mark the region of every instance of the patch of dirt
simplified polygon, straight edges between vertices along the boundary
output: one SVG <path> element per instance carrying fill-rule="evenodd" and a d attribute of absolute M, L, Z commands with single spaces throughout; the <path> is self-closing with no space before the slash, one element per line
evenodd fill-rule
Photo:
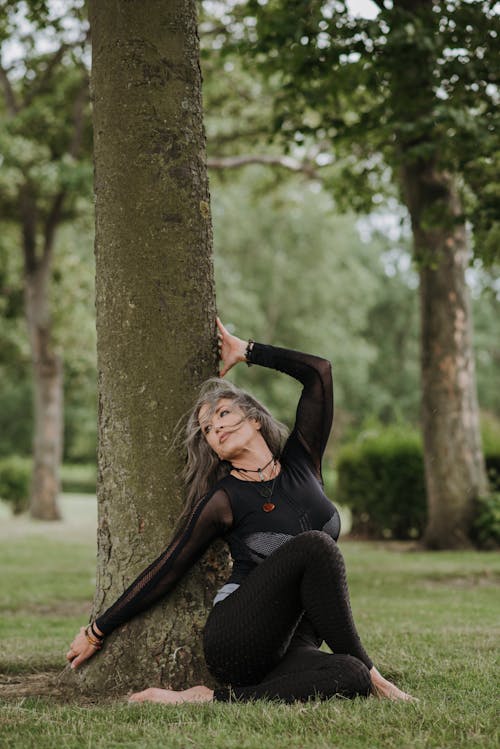
<path fill-rule="evenodd" d="M 60 680 L 63 670 L 34 673 L 14 674 L 0 674 L 0 700 L 9 701 L 30 698 L 44 698 L 59 704 L 69 704 L 83 706 L 109 704 L 125 701 L 125 697 L 89 697 L 74 691 L 68 692 L 67 687 L 62 684 Z"/>
<path fill-rule="evenodd" d="M 12 675 L 4 674 L 0 674 L 0 699 L 14 699 L 41 696 L 62 697 L 62 692 L 58 685 L 58 678 L 59 672 L 44 672 L 40 673 L 18 674 Z"/>

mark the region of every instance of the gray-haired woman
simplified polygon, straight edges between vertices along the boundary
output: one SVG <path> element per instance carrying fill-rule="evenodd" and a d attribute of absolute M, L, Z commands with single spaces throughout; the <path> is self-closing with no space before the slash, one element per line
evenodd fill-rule
<path fill-rule="evenodd" d="M 233 559 L 232 575 L 216 596 L 204 632 L 204 650 L 208 668 L 221 686 L 213 690 L 201 685 L 179 692 L 152 687 L 131 696 L 131 700 L 169 703 L 264 699 L 290 701 L 319 698 L 367 696 L 371 693 L 397 700 L 413 699 L 381 676 L 362 646 L 351 612 L 343 559 L 336 542 L 340 528 L 338 512 L 322 490 L 321 461 L 333 419 L 333 395 L 330 363 L 319 357 L 235 338 L 217 319 L 223 376 L 240 361 L 280 370 L 303 383 L 293 431 L 285 441 L 284 429 L 258 401 L 219 377 L 205 384 L 189 418 L 186 435 L 188 500 L 181 528 L 167 548 L 129 587 L 115 603 L 75 637 L 66 656 L 75 669 L 99 649 L 105 636 L 168 592 L 217 536 L 227 539 Z M 333 652 L 319 650 L 324 640 Z"/>

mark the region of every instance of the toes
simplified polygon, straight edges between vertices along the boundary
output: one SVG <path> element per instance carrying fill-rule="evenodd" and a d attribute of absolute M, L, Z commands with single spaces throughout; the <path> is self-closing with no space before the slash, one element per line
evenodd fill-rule
<path fill-rule="evenodd" d="M 128 702 L 141 702 L 147 699 L 151 691 L 151 689 L 147 689 L 140 692 L 134 693 L 128 698 Z"/>

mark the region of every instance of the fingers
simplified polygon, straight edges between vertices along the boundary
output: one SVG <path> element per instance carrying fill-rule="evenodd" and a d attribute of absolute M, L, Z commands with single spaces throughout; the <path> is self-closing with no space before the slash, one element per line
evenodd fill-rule
<path fill-rule="evenodd" d="M 230 335 L 226 328 L 224 326 L 219 317 L 216 317 L 216 323 L 221 335 L 226 336 Z"/>
<path fill-rule="evenodd" d="M 86 657 L 83 657 L 83 654 L 81 654 L 75 658 L 74 659 L 71 663 L 71 668 L 73 669 L 77 669 L 81 663 L 85 660 L 86 660 Z"/>
<path fill-rule="evenodd" d="M 79 632 L 73 640 L 65 657 L 70 663 L 72 669 L 77 668 L 84 661 L 91 657 L 95 651 L 89 644 L 85 635 L 86 627 L 81 627 Z"/>

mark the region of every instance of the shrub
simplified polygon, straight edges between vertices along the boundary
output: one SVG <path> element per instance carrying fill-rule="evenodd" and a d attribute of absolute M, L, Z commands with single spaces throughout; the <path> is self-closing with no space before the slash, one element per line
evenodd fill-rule
<path fill-rule="evenodd" d="M 29 495 L 32 469 L 30 459 L 21 457 L 16 454 L 0 460 L 0 498 L 12 505 L 13 514 L 19 514 L 27 510 L 29 506 Z"/>
<path fill-rule="evenodd" d="M 487 471 L 491 489 L 494 492 L 500 492 L 500 420 L 491 414 L 486 413 L 481 415 L 481 432 L 484 452 Z"/>
<path fill-rule="evenodd" d="M 352 532 L 371 536 L 400 539 L 417 538 L 423 533 L 426 520 L 426 496 L 421 441 L 417 432 L 409 428 L 393 427 L 367 434 L 358 442 L 343 447 L 339 452 L 337 465 L 338 479 L 336 498 L 339 503 L 347 505 L 352 511 Z"/>
<path fill-rule="evenodd" d="M 401 539 L 419 537 L 423 532 L 426 520 L 426 498 L 424 468 L 421 441 L 419 433 L 411 428 L 376 426 L 360 436 L 357 442 L 344 446 L 339 452 L 337 464 L 338 474 L 337 490 L 335 496 L 339 504 L 345 504 L 351 509 L 353 521 L 352 531 L 377 538 L 390 537 Z M 482 416 L 481 428 L 485 455 L 485 459 L 492 495 L 477 500 L 471 537 L 480 547 L 492 547 L 500 543 L 500 507 L 500 422 L 490 415 Z"/>
<path fill-rule="evenodd" d="M 494 492 L 489 495 L 478 499 L 476 503 L 476 508 L 474 521 L 472 531 L 472 538 L 481 548 L 490 549 L 497 549 L 500 545 L 500 492 Z"/>
<path fill-rule="evenodd" d="M 485 454 L 486 470 L 487 468 L 488 477 L 491 489 L 495 492 L 500 492 L 500 454 Z"/>

